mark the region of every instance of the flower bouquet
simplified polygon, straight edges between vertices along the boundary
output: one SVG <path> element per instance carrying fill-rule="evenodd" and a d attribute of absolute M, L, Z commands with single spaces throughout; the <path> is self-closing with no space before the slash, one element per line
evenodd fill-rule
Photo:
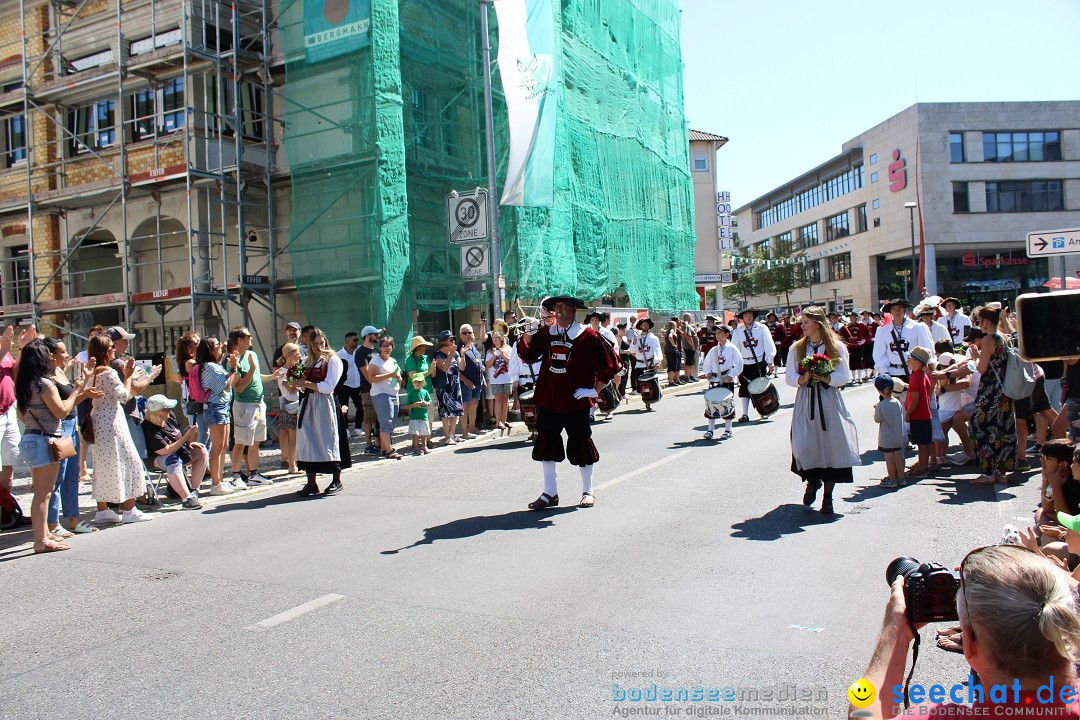
<path fill-rule="evenodd" d="M 286 376 L 289 381 L 296 382 L 305 379 L 307 370 L 307 369 L 302 361 L 296 363 L 293 367 L 289 369 Z"/>
<path fill-rule="evenodd" d="M 804 357 L 800 362 L 800 373 L 808 373 L 816 377 L 825 377 L 830 375 L 835 369 L 835 362 L 828 355 L 821 353 L 817 353 L 812 355 Z"/>

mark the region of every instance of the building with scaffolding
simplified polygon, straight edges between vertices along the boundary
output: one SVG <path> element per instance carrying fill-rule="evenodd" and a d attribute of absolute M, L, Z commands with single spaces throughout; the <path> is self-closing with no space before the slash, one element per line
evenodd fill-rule
<path fill-rule="evenodd" d="M 236 323 L 251 326 L 261 356 L 270 357 L 286 318 L 320 323 L 336 344 L 343 333 L 369 323 L 387 326 L 403 343 L 412 332 L 429 334 L 474 318 L 490 297 L 488 289 L 467 291 L 460 274 L 458 249 L 447 242 L 446 195 L 486 185 L 479 7 L 475 0 L 17 0 L 0 9 L 0 277 L 5 318 L 33 318 L 46 329 L 83 337 L 91 324 L 127 323 L 139 336 L 139 352 L 168 352 L 184 329 L 220 333 Z M 555 165 L 555 206 L 548 208 L 503 208 L 500 225 L 508 297 L 534 298 L 561 290 L 663 309 L 695 306 L 693 200 L 682 98 L 678 0 L 566 0 L 555 9 L 562 65 Z M 351 40 L 328 52 L 320 44 L 318 23 L 344 23 L 352 29 Z M 495 93 L 495 140 L 502 173 L 507 145 L 505 105 Z"/>

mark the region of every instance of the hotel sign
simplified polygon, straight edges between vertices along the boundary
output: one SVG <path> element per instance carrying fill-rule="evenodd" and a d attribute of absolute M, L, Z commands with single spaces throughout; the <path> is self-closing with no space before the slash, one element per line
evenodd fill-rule
<path fill-rule="evenodd" d="M 733 249 L 732 211 L 729 191 L 716 192 L 717 232 L 718 244 L 719 250 L 729 250 Z"/>

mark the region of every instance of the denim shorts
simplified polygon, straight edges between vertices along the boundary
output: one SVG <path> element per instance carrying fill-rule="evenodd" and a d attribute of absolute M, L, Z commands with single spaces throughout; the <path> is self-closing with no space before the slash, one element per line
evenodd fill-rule
<path fill-rule="evenodd" d="M 203 422 L 207 427 L 221 425 L 228 425 L 230 422 L 230 413 L 228 405 L 221 405 L 214 403 L 207 403 L 204 408 L 203 413 Z"/>
<path fill-rule="evenodd" d="M 372 394 L 371 399 L 375 409 L 379 424 L 379 432 L 384 433 L 390 433 L 394 429 L 398 406 L 398 399 L 396 395 L 384 394 L 376 395 Z"/>
<path fill-rule="evenodd" d="M 50 437 L 36 434 L 24 434 L 19 443 L 19 452 L 24 461 L 32 468 L 38 468 L 58 462 L 53 458 L 49 443 Z"/>
<path fill-rule="evenodd" d="M 467 405 L 473 401 L 479 401 L 483 396 L 483 389 L 481 385 L 478 385 L 471 389 L 466 386 L 464 382 L 461 382 L 460 385 L 463 405 Z"/>
<path fill-rule="evenodd" d="M 178 466 L 182 467 L 184 462 L 180 455 L 176 453 L 172 453 L 167 456 L 156 455 L 153 463 L 155 467 L 166 472 L 170 468 Z"/>

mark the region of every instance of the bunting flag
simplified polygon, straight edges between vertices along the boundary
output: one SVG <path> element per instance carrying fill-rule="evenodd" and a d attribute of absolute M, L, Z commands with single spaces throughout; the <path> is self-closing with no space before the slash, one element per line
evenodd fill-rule
<path fill-rule="evenodd" d="M 557 79 L 555 22 L 551 0 L 495 0 L 494 5 L 498 18 L 499 32 L 498 63 L 508 114 L 510 145 L 505 184 L 500 204 L 516 206 L 552 206 L 554 201 L 554 159 Z"/>

